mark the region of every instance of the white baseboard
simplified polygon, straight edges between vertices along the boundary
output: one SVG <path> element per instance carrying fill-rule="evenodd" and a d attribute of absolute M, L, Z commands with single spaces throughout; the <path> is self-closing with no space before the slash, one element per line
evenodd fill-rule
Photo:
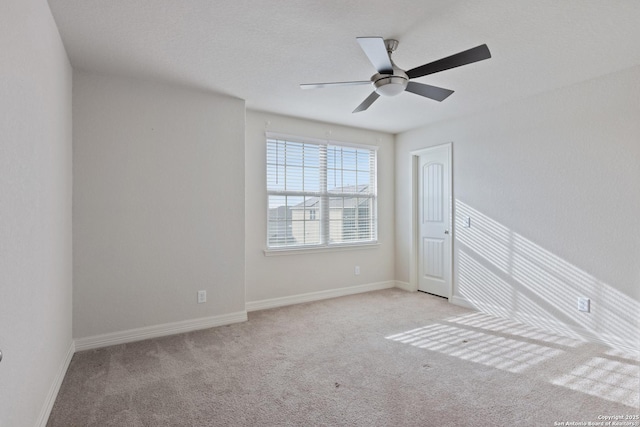
<path fill-rule="evenodd" d="M 76 351 L 80 351 L 121 344 L 192 331 L 247 321 L 247 311 L 241 311 L 232 313 L 202 318 L 169 323 L 99 335 L 81 338 L 75 340 L 75 347 Z"/>
<path fill-rule="evenodd" d="M 41 427 L 45 427 L 47 423 L 54 404 L 72 358 L 75 352 L 75 343 L 72 341 L 63 362 L 59 368 L 57 373 L 47 395 L 45 402 L 35 426 Z"/>
<path fill-rule="evenodd" d="M 395 287 L 395 281 L 380 282 L 322 291 L 301 294 L 284 297 L 247 302 L 244 307 L 248 312 L 273 308 L 314 301 L 350 295 L 372 291 L 391 288 Z"/>
<path fill-rule="evenodd" d="M 453 304 L 459 306 L 470 309 L 478 311 L 478 308 L 476 307 L 472 304 L 466 299 L 462 297 L 454 295 L 449 301 Z"/>
<path fill-rule="evenodd" d="M 548 318 L 544 318 L 526 313 L 512 311 L 502 307 L 484 302 L 470 300 L 460 296 L 455 296 L 450 300 L 453 304 L 501 318 L 519 322 L 526 325 L 538 328 L 571 338 L 575 338 L 590 342 L 601 344 L 614 348 L 634 351 L 638 351 L 638 344 L 634 343 L 612 334 L 597 333 L 586 328 L 576 325 L 569 325 L 554 319 Z"/>
<path fill-rule="evenodd" d="M 402 281 L 397 281 L 396 279 L 395 283 L 395 287 L 409 292 L 414 292 L 417 290 L 413 288 L 410 283 Z"/>

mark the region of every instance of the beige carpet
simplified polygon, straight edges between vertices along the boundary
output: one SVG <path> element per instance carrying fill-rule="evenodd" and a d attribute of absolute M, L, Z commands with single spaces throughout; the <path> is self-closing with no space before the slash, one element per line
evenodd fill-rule
<path fill-rule="evenodd" d="M 607 422 L 603 417 L 635 415 L 639 412 L 640 363 L 637 355 L 584 342 L 487 316 L 449 304 L 446 300 L 428 295 L 393 289 L 250 313 L 249 322 L 74 354 L 47 426 L 458 426 L 552 426 L 570 423 Z"/>

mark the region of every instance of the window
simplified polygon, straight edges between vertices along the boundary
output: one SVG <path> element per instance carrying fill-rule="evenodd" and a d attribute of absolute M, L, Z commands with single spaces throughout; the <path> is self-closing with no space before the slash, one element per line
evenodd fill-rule
<path fill-rule="evenodd" d="M 266 158 L 268 206 L 267 249 L 279 249 L 325 247 L 355 244 L 374 243 L 377 239 L 376 147 L 363 146 L 312 140 L 268 133 Z"/>

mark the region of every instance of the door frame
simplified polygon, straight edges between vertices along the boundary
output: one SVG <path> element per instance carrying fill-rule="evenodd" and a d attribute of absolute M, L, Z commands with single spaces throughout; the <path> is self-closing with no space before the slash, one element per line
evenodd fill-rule
<path fill-rule="evenodd" d="M 447 147 L 449 162 L 449 176 L 447 177 L 450 191 L 449 200 L 449 223 L 450 237 L 451 241 L 449 254 L 450 258 L 449 274 L 450 280 L 448 294 L 447 298 L 451 303 L 453 295 L 454 278 L 453 273 L 453 249 L 455 233 L 454 227 L 453 184 L 452 180 L 453 172 L 452 142 L 431 146 L 416 150 L 410 152 L 411 158 L 411 172 L 412 176 L 411 199 L 411 210 L 412 218 L 411 223 L 410 268 L 410 291 L 418 291 L 419 252 L 418 245 L 419 221 L 418 223 L 419 197 L 418 191 L 419 185 L 419 157 L 432 151 L 443 147 Z"/>

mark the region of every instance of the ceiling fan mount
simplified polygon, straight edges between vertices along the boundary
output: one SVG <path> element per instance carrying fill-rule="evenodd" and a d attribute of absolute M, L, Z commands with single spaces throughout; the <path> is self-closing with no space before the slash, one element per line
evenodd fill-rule
<path fill-rule="evenodd" d="M 391 54 L 397 49 L 399 42 L 394 39 L 384 39 L 380 37 L 358 37 L 357 41 L 372 64 L 377 71 L 368 81 L 357 81 L 307 84 L 299 85 L 304 89 L 372 84 L 374 90 L 352 113 L 367 110 L 379 96 L 395 96 L 406 91 L 441 102 L 455 91 L 430 85 L 409 81 L 416 78 L 490 58 L 491 54 L 486 44 L 481 45 L 476 47 L 450 56 L 406 71 L 398 67 L 391 59 Z"/>
<path fill-rule="evenodd" d="M 389 55 L 397 49 L 399 43 L 398 40 L 392 39 L 384 39 L 384 44 L 386 49 L 389 54 Z"/>

